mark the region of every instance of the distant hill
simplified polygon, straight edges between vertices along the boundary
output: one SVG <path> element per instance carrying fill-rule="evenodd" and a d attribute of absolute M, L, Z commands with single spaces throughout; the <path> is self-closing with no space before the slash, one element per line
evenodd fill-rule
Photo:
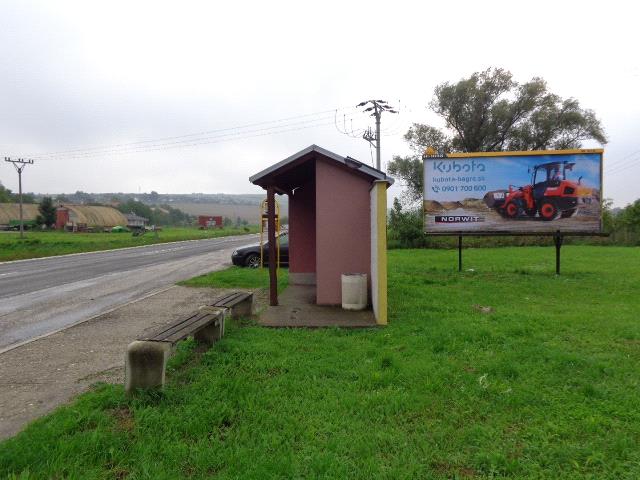
<path fill-rule="evenodd" d="M 39 201 L 44 196 L 51 196 L 58 202 L 76 204 L 97 204 L 116 205 L 131 200 L 135 200 L 151 206 L 169 205 L 191 215 L 217 215 L 228 217 L 234 221 L 239 218 L 253 224 L 259 223 L 260 213 L 259 208 L 262 201 L 267 197 L 263 194 L 228 194 L 220 193 L 212 194 L 202 193 L 180 194 L 163 194 L 155 192 L 147 193 L 126 193 L 122 192 L 100 193 L 91 193 L 78 191 L 74 193 L 56 194 L 34 194 L 35 200 Z M 276 196 L 277 200 L 280 204 L 281 213 L 283 217 L 288 215 L 288 198 L 284 196 Z"/>

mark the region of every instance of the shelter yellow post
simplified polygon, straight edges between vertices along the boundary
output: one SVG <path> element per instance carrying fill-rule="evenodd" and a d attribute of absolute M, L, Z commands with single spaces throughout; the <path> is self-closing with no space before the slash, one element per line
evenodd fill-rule
<path fill-rule="evenodd" d="M 372 305 L 377 324 L 385 325 L 388 323 L 387 314 L 387 215 L 387 189 L 389 185 L 387 181 L 374 181 L 371 191 L 371 280 Z"/>

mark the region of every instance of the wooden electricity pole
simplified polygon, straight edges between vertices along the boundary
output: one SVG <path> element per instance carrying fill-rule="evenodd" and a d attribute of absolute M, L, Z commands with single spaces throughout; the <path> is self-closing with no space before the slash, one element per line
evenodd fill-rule
<path fill-rule="evenodd" d="M 18 173 L 19 179 L 19 200 L 20 234 L 20 238 L 23 239 L 24 237 L 23 212 L 22 191 L 22 182 L 21 178 L 22 172 L 26 166 L 26 165 L 34 163 L 33 160 L 20 158 L 14 159 L 9 157 L 5 157 L 5 161 L 13 164 L 16 169 Z"/>
<path fill-rule="evenodd" d="M 369 101 L 364 101 L 357 105 L 357 107 L 363 107 L 369 105 L 371 105 L 364 109 L 364 112 L 372 112 L 371 115 L 376 119 L 376 131 L 374 134 L 369 127 L 362 137 L 371 144 L 376 150 L 376 168 L 381 171 L 381 154 L 380 141 L 381 133 L 380 129 L 381 123 L 381 117 L 383 112 L 397 113 L 385 100 L 367 100 Z"/>

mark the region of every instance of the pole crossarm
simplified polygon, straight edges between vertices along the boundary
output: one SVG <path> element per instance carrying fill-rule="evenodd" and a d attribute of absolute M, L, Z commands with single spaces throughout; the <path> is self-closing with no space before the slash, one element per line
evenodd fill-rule
<path fill-rule="evenodd" d="M 367 100 L 358 104 L 357 107 L 367 107 L 362 111 L 367 112 L 371 112 L 371 116 L 375 118 L 376 122 L 376 129 L 375 134 L 369 127 L 364 133 L 362 138 L 376 148 L 376 168 L 381 171 L 381 147 L 380 143 L 381 131 L 381 117 L 383 112 L 398 113 L 394 108 L 389 105 L 385 100 Z"/>

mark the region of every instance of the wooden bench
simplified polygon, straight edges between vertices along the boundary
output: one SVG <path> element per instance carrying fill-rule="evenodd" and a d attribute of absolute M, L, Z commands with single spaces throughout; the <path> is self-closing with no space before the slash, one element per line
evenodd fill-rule
<path fill-rule="evenodd" d="M 233 292 L 217 299 L 210 307 L 230 309 L 233 318 L 244 316 L 250 316 L 255 314 L 255 310 L 253 293 L 249 292 Z"/>
<path fill-rule="evenodd" d="M 217 299 L 212 305 L 202 306 L 195 312 L 179 319 L 149 335 L 142 336 L 128 345 L 125 364 L 125 391 L 130 393 L 137 389 L 161 387 L 165 384 L 166 363 L 173 349 L 178 342 L 192 335 L 198 343 L 210 346 L 223 337 L 224 333 L 225 318 L 229 316 L 233 318 L 254 314 L 254 307 L 253 294 L 249 292 L 233 292 Z"/>

